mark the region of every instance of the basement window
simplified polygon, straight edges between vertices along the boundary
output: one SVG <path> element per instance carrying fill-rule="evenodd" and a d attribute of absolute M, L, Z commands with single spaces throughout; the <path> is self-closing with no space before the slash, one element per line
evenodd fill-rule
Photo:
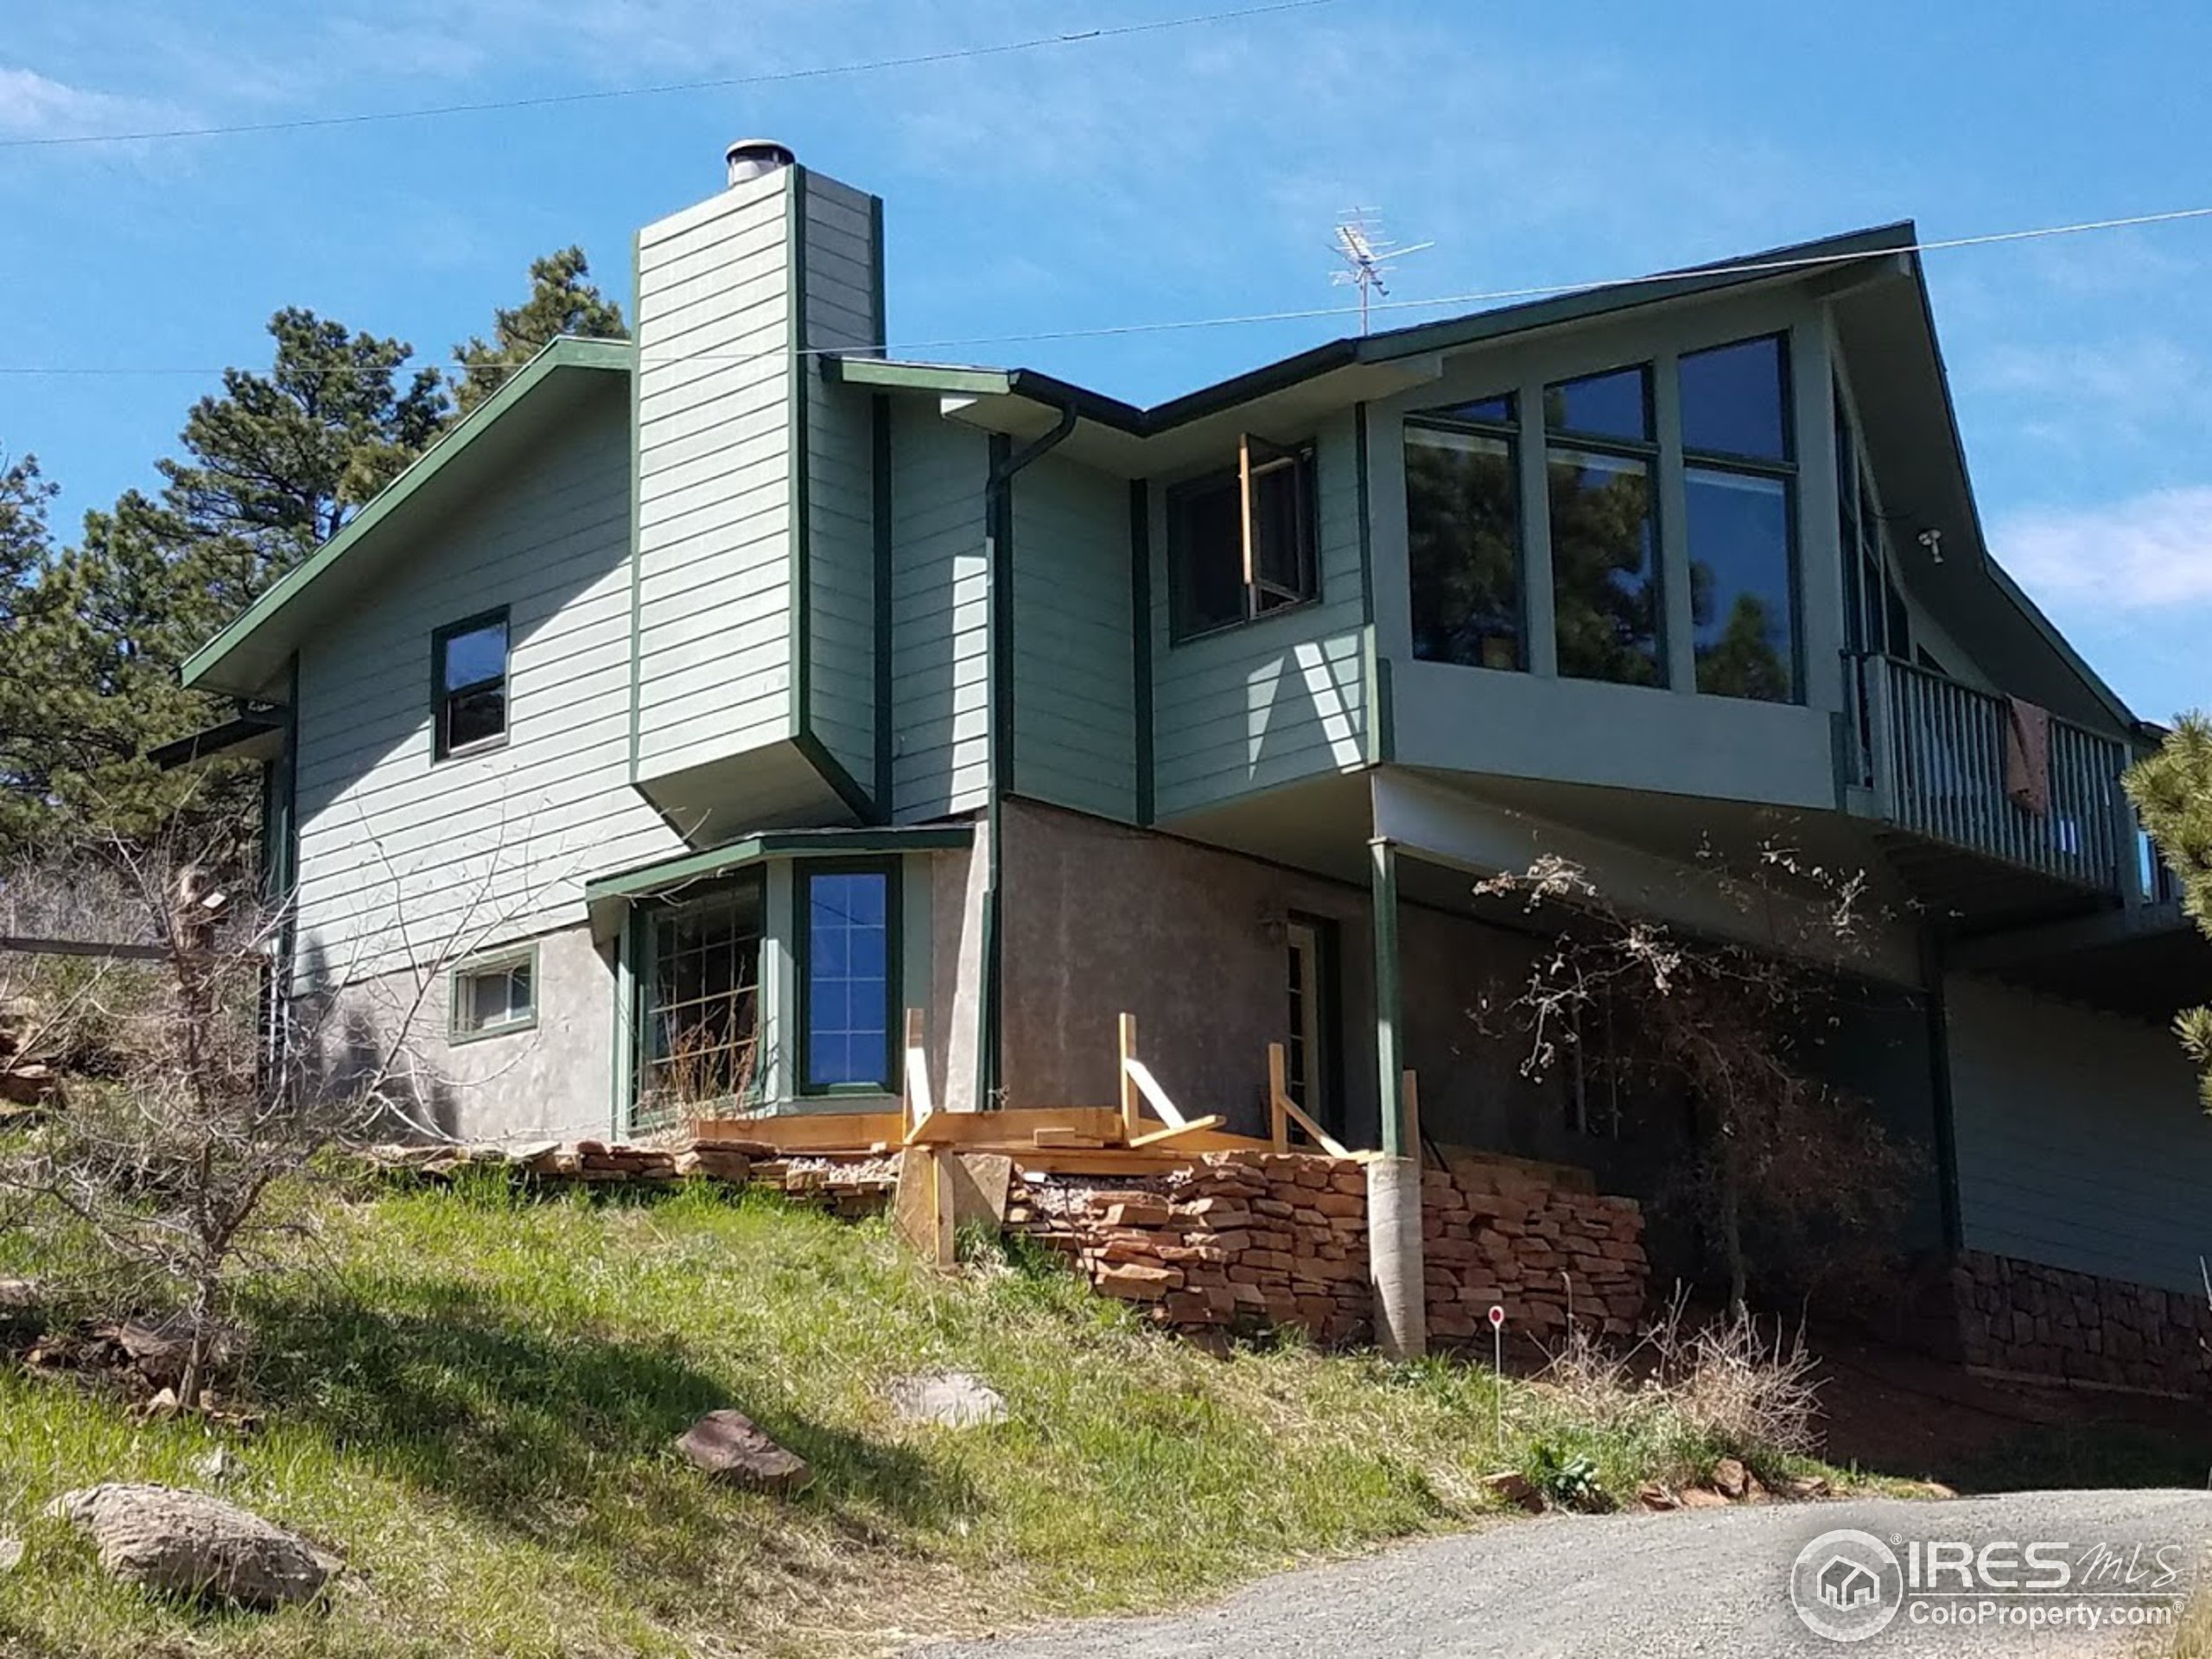
<path fill-rule="evenodd" d="M 1166 493 L 1171 639 L 1177 643 L 1310 601 L 1318 597 L 1315 464 L 1312 444 L 1286 447 L 1249 435 L 1240 440 L 1237 465 L 1177 485 Z"/>
<path fill-rule="evenodd" d="M 439 760 L 499 747 L 505 742 L 508 728 L 508 615 L 505 609 L 473 617 L 437 630 L 433 636 L 433 683 L 435 758 Z"/>
<path fill-rule="evenodd" d="M 461 1042 L 527 1029 L 537 1024 L 536 988 L 537 971 L 537 948 L 531 946 L 474 959 L 456 968 L 452 976 L 448 1040 Z"/>

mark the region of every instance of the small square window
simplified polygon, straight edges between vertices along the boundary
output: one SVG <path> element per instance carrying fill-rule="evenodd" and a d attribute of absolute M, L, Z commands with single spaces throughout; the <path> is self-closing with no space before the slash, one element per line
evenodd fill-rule
<path fill-rule="evenodd" d="M 1283 448 L 1249 435 L 1241 443 L 1238 466 L 1176 486 L 1167 494 L 1171 637 L 1177 641 L 1257 618 L 1318 597 L 1314 454 L 1311 446 Z"/>
<path fill-rule="evenodd" d="M 508 618 L 504 611 L 469 619 L 439 630 L 433 635 L 433 680 L 435 757 L 441 759 L 496 746 L 505 740 L 508 729 Z"/>
<path fill-rule="evenodd" d="M 533 948 L 474 960 L 454 969 L 452 980 L 450 1034 L 453 1040 L 464 1040 L 528 1028 L 536 1023 L 537 953 Z"/>

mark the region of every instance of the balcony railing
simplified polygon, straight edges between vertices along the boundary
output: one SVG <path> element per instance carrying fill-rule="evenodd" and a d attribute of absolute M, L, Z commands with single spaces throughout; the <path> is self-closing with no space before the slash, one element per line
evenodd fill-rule
<path fill-rule="evenodd" d="M 2035 812 L 2012 798 L 2005 770 L 2007 700 L 1891 658 L 1860 658 L 1867 772 L 1885 817 L 1910 832 L 2091 888 L 2114 893 L 2139 884 L 2137 843 L 2118 780 L 2131 758 L 2126 744 L 2052 715 L 2049 722 L 2049 810 Z"/>

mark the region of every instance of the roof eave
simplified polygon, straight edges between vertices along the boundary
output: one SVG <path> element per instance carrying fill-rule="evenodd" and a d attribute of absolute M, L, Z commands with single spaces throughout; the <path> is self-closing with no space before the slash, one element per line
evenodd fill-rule
<path fill-rule="evenodd" d="M 563 337 L 549 343 L 491 397 L 454 425 L 375 496 L 347 525 L 273 585 L 185 661 L 181 677 L 187 687 L 254 697 L 267 690 L 267 664 L 243 673 L 233 671 L 244 652 L 333 568 L 406 507 L 425 486 L 456 462 L 505 416 L 555 374 L 569 370 L 630 372 L 635 358 L 630 341 Z"/>

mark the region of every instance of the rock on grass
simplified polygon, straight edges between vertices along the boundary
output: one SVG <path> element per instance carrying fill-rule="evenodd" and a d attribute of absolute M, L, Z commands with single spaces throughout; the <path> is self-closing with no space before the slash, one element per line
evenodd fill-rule
<path fill-rule="evenodd" d="M 207 1495 L 160 1485 L 109 1483 L 64 1493 L 46 1507 L 48 1515 L 60 1517 L 90 1536 L 98 1548 L 100 1567 L 112 1577 L 166 1595 L 260 1611 L 304 1602 L 321 1593 L 339 1564 L 296 1535 L 227 1502 Z"/>
<path fill-rule="evenodd" d="M 705 1414 L 676 1440 L 676 1449 L 695 1467 L 712 1478 L 779 1496 L 786 1496 L 803 1489 L 811 1479 L 811 1469 L 804 1459 L 781 1446 L 742 1413 L 722 1408 Z"/>

